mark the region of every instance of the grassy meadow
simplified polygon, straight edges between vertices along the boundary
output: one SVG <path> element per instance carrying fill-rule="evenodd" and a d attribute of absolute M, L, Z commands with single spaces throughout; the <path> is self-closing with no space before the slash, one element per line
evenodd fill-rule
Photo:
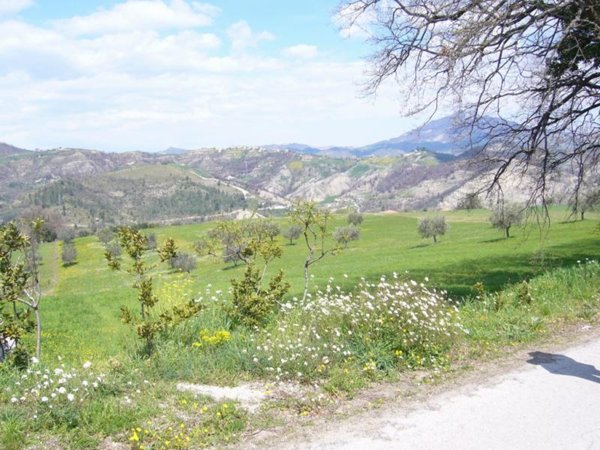
<path fill-rule="evenodd" d="M 331 276 L 342 287 L 349 290 L 363 277 L 371 281 L 392 272 L 405 273 L 419 281 L 429 277 L 429 285 L 448 291 L 450 297 L 457 300 L 473 295 L 473 286 L 480 281 L 488 291 L 496 291 L 554 268 L 569 267 L 586 258 L 600 257 L 600 241 L 594 216 L 584 221 L 568 221 L 568 211 L 557 208 L 551 212 L 551 225 L 548 231 L 541 230 L 534 224 L 512 230 L 513 237 L 505 240 L 503 233 L 491 227 L 487 210 L 449 212 L 445 214 L 450 228 L 437 244 L 419 237 L 416 230 L 418 218 L 425 217 L 428 213 L 414 213 L 367 215 L 361 227 L 361 238 L 336 255 L 330 255 L 311 267 L 313 285 L 323 286 Z M 111 271 L 106 265 L 102 245 L 95 236 L 75 240 L 78 253 L 77 264 L 64 268 L 60 262 L 60 242 L 46 244 L 43 249 L 43 278 L 47 293 L 42 308 L 45 343 L 45 352 L 52 357 L 59 355 L 68 358 L 88 359 L 93 356 L 105 357 L 121 353 L 131 331 L 121 323 L 119 306 L 123 304 L 135 307 L 135 291 L 131 288 L 132 278 L 127 274 Z M 209 285 L 215 290 L 227 291 L 231 279 L 242 276 L 243 267 L 224 263 L 217 258 L 206 256 L 198 259 L 198 267 L 189 276 L 189 294 L 198 295 Z M 270 274 L 282 267 L 291 286 L 289 298 L 301 296 L 303 288 L 302 265 L 306 249 L 300 240 L 291 245 L 279 236 L 283 246 L 283 257 L 270 265 Z M 193 244 L 215 224 L 205 223 L 197 225 L 183 225 L 144 230 L 156 234 L 159 243 L 168 237 L 173 237 L 181 250 L 193 253 Z M 157 271 L 157 286 L 168 284 L 181 275 L 163 265 Z M 282 229 L 288 226 L 286 219 L 275 219 Z M 334 227 L 344 223 L 345 217 L 335 217 Z"/>
<path fill-rule="evenodd" d="M 472 366 L 478 359 L 500 354 L 509 346 L 537 340 L 566 324 L 595 321 L 600 311 L 600 215 L 590 213 L 586 221 L 569 221 L 568 210 L 558 207 L 550 211 L 551 226 L 546 230 L 532 223 L 511 229 L 511 239 L 489 225 L 489 210 L 444 212 L 450 229 L 437 242 L 420 238 L 416 230 L 419 218 L 437 213 L 425 212 L 364 215 L 360 239 L 335 255 L 329 255 L 311 267 L 311 296 L 302 301 L 305 248 L 300 240 L 291 245 L 279 235 L 284 255 L 269 265 L 268 276 L 282 268 L 291 287 L 280 308 L 259 327 L 234 326 L 228 312 L 231 302 L 228 290 L 232 279 L 240 279 L 245 269 L 208 256 L 198 257 L 197 268 L 189 274 L 179 273 L 159 263 L 153 271 L 155 290 L 163 309 L 195 297 L 207 306 L 195 316 L 159 335 L 154 353 L 149 358 L 139 355 L 135 331 L 121 321 L 120 305 L 138 310 L 132 275 L 108 269 L 98 237 L 76 238 L 77 264 L 62 266 L 60 242 L 41 246 L 44 297 L 41 309 L 43 333 L 42 362 L 23 371 L 0 366 L 0 448 L 108 448 L 106 439 L 137 449 L 199 448 L 224 445 L 243 438 L 245 432 L 288 425 L 301 416 L 317 417 L 327 413 L 328 404 L 354 395 L 373 381 L 395 380 L 401 373 L 419 368 L 438 378 L 454 367 Z M 249 413 L 238 404 L 176 391 L 179 381 L 231 385 L 247 381 L 263 383 L 266 390 L 283 380 L 292 385 L 297 393 L 269 403 L 256 413 Z M 193 253 L 193 243 L 215 226 L 214 222 L 143 230 L 156 235 L 159 244 L 171 236 L 181 251 Z M 334 216 L 331 230 L 345 223 L 345 216 Z M 282 230 L 289 226 L 287 218 L 275 218 Z M 152 254 L 146 262 L 158 263 L 158 255 Z"/>

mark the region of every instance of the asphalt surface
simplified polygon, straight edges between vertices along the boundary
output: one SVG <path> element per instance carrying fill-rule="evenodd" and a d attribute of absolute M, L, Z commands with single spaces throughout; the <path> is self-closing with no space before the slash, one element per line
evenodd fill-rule
<path fill-rule="evenodd" d="M 574 449 L 600 449 L 600 339 L 555 353 L 531 351 L 518 369 L 494 377 L 481 383 L 461 387 L 407 408 L 399 407 L 362 415 L 330 425 L 326 429 L 306 435 L 295 441 L 282 444 L 277 448 L 300 449 L 484 449 Z"/>

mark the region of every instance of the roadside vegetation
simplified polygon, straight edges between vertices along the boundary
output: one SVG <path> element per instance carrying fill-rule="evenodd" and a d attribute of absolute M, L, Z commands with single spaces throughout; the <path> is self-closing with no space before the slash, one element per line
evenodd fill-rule
<path fill-rule="evenodd" d="M 12 353 L 0 369 L 0 448 L 96 448 L 116 441 L 132 448 L 198 448 L 235 442 L 256 428 L 274 428 L 296 417 L 320 415 L 332 401 L 351 397 L 374 381 L 396 380 L 400 374 L 418 369 L 442 375 L 458 363 L 501 354 L 506 347 L 539 340 L 566 324 L 596 321 L 600 310 L 600 243 L 596 213 L 590 211 L 584 220 L 568 220 L 569 209 L 556 207 L 550 211 L 553 226 L 543 232 L 535 226 L 512 223 L 509 236 L 490 225 L 490 212 L 479 208 L 444 213 L 444 239 L 424 239 L 418 223 L 440 221 L 434 213 L 327 216 L 325 220 L 313 206 L 304 205 L 290 218 L 179 226 L 142 230 L 125 229 L 73 240 L 77 264 L 63 264 L 63 242 L 40 244 L 41 337 L 42 357 L 15 366 Z M 175 388 L 181 382 L 233 386 L 245 382 L 257 383 L 265 393 L 281 390 L 287 392 L 254 411 L 235 401 L 217 401 Z M 359 239 L 338 240 L 334 232 L 350 225 L 360 230 Z M 35 350 L 35 334 L 23 329 L 20 346 Z M 185 269 L 174 262 L 179 255 L 186 255 Z M 294 225 L 302 227 L 292 238 L 288 232 Z"/>

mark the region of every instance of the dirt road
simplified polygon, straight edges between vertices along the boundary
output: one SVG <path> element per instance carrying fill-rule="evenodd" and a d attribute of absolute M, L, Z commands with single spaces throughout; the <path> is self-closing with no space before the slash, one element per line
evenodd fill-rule
<path fill-rule="evenodd" d="M 306 430 L 291 441 L 277 443 L 274 448 L 299 449 L 503 449 L 600 449 L 600 337 L 589 342 L 562 351 L 548 352 L 533 350 L 525 354 L 520 365 L 506 374 L 497 375 L 482 383 L 468 385 L 408 406 L 389 407 L 357 416 L 345 421 L 332 423 L 319 430 Z"/>

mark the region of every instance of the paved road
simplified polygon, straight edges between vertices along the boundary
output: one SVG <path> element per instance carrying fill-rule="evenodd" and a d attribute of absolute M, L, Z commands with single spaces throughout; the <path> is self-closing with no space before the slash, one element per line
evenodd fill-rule
<path fill-rule="evenodd" d="M 531 352 L 521 368 L 494 378 L 480 385 L 467 386 L 441 395 L 407 409 L 398 408 L 362 415 L 330 427 L 321 434 L 302 437 L 299 441 L 288 443 L 281 448 L 298 449 L 480 449 L 570 449 L 600 449 L 600 339 L 556 353 Z"/>

